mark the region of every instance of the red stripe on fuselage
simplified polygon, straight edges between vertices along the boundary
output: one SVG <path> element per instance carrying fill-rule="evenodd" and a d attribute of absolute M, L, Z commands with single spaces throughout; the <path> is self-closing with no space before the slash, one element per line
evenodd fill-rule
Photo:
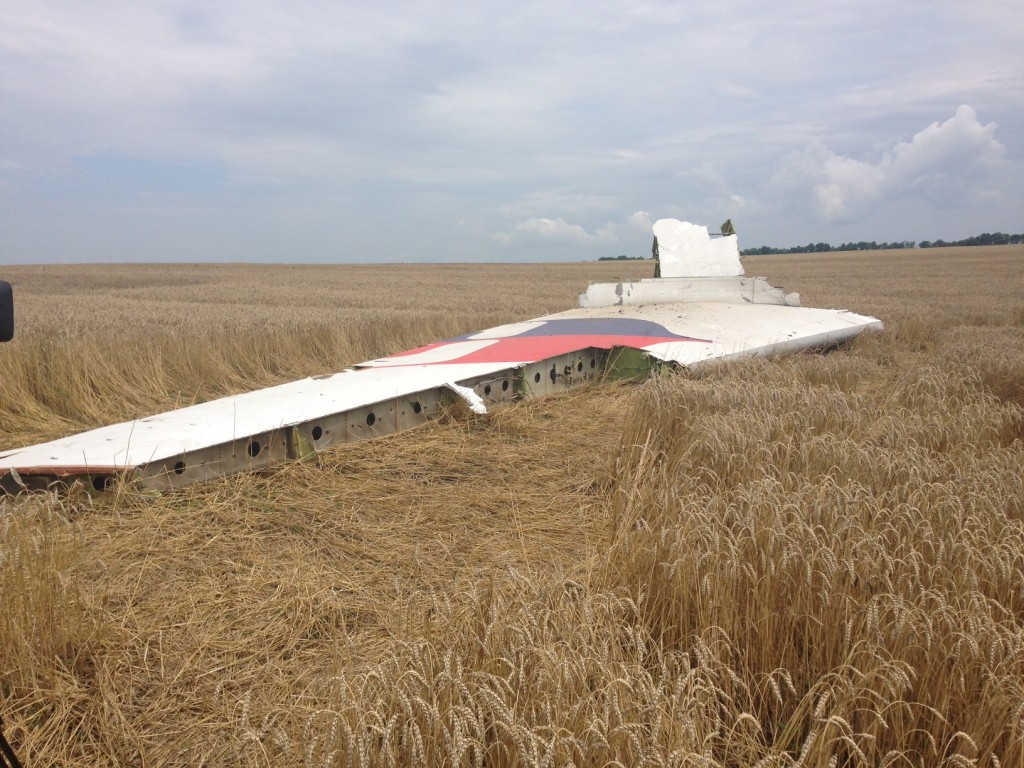
<path fill-rule="evenodd" d="M 554 336 L 511 337 L 492 340 L 493 344 L 456 358 L 432 364 L 441 365 L 475 363 L 524 363 L 533 362 L 589 348 L 609 349 L 617 346 L 639 348 L 680 339 L 651 336 L 621 335 L 566 335 Z M 451 342 L 441 342 L 394 355 L 390 359 L 419 354 L 431 350 L 446 346 Z"/>

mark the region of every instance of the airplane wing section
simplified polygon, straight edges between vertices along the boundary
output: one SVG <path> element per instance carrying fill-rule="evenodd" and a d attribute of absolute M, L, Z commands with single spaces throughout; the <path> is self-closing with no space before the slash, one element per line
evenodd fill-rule
<path fill-rule="evenodd" d="M 630 375 L 616 364 L 623 350 L 635 350 L 644 360 L 640 374 L 660 362 L 690 366 L 717 359 L 777 353 L 836 344 L 879 322 L 848 312 L 773 305 L 716 303 L 692 303 L 582 308 L 480 332 L 360 364 L 353 369 L 233 396 L 91 431 L 39 445 L 0 452 L 0 476 L 6 489 L 43 485 L 62 478 L 82 477 L 99 491 L 108 486 L 113 475 L 134 470 L 146 486 L 167 487 L 256 468 L 323 449 L 331 444 L 391 433 L 424 422 L 470 389 L 485 403 L 554 392 L 599 376 Z"/>
<path fill-rule="evenodd" d="M 833 346 L 868 328 L 881 328 L 879 320 L 845 311 L 798 307 L 795 294 L 785 295 L 759 278 L 728 275 L 696 278 L 676 277 L 593 285 L 580 298 L 580 308 L 485 330 L 367 362 L 335 374 L 310 378 L 105 427 L 42 444 L 0 452 L 0 488 L 10 493 L 76 479 L 97 492 L 109 488 L 115 476 L 129 474 L 144 487 L 164 489 L 305 456 L 334 444 L 392 433 L 424 423 L 452 403 L 464 402 L 478 412 L 495 402 L 556 392 L 594 378 L 642 377 L 668 366 L 693 366 L 715 360 Z"/>

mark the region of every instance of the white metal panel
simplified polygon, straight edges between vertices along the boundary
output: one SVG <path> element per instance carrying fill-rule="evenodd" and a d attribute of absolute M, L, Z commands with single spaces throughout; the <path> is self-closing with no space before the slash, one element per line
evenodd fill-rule
<path fill-rule="evenodd" d="M 743 275 L 744 271 L 740 259 L 736 234 L 711 238 L 705 226 L 672 219 L 660 219 L 654 223 L 653 230 L 658 242 L 662 277 L 701 276 L 728 276 Z"/>
<path fill-rule="evenodd" d="M 767 352 L 783 353 L 847 339 L 866 329 L 881 329 L 882 323 L 875 318 L 841 310 L 794 307 L 771 304 L 688 303 L 684 304 L 656 304 L 607 308 L 600 310 L 576 309 L 548 317 L 579 318 L 600 314 L 649 320 L 676 334 L 706 341 L 685 341 L 661 343 L 644 347 L 660 358 L 690 365 L 706 360 Z"/>
<path fill-rule="evenodd" d="M 687 277 L 683 278 L 656 278 L 592 284 L 579 298 L 579 306 L 591 308 L 632 305 L 705 302 L 771 304 L 799 306 L 799 294 L 786 294 L 780 289 L 773 287 L 763 277 Z"/>
<path fill-rule="evenodd" d="M 101 428 L 35 446 L 0 453 L 0 468 L 73 466 L 126 469 L 317 418 L 326 414 L 343 412 L 388 399 L 503 369 L 505 365 L 466 364 L 450 366 L 419 366 L 345 371 L 326 377 L 311 378 L 212 401 L 132 421 Z"/>

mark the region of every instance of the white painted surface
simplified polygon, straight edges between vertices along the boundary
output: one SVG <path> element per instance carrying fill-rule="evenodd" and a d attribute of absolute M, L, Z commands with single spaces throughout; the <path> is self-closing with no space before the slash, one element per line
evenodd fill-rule
<path fill-rule="evenodd" d="M 659 305 L 631 308 L 631 314 L 662 323 L 674 330 L 688 328 L 697 336 L 702 330 L 710 343 L 677 342 L 673 341 L 651 345 L 645 348 L 655 357 L 687 366 L 692 366 L 709 361 L 753 356 L 783 354 L 837 343 L 850 339 L 866 329 L 881 330 L 882 324 L 877 319 L 841 310 L 792 307 L 780 305 L 730 304 L 693 304 L 684 306 Z"/>
<path fill-rule="evenodd" d="M 98 429 L 39 445 L 0 453 L 0 468 L 73 466 L 77 467 L 130 468 L 299 423 L 481 375 L 508 367 L 494 364 L 433 365 L 345 371 L 328 377 L 309 378 Z"/>
<path fill-rule="evenodd" d="M 580 306 L 593 308 L 661 303 L 683 303 L 706 302 L 772 304 L 799 306 L 799 294 L 786 294 L 781 290 L 770 285 L 764 277 L 688 277 L 684 278 L 657 278 L 611 283 L 596 283 L 589 286 L 586 292 L 579 297 Z"/>
<path fill-rule="evenodd" d="M 742 276 L 744 272 L 739 256 L 738 241 L 736 234 L 711 238 L 706 227 L 673 219 L 660 219 L 654 223 L 653 228 L 658 244 L 661 277 L 691 277 Z"/>
<path fill-rule="evenodd" d="M 483 415 L 487 413 L 486 405 L 481 397 L 471 388 L 452 383 L 445 385 L 450 389 L 464 399 L 468 404 L 472 412 Z"/>

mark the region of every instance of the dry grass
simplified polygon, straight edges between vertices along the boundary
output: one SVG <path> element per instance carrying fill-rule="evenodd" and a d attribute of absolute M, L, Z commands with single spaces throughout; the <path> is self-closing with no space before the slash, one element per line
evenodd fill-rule
<path fill-rule="evenodd" d="M 1024 249 L 751 258 L 746 269 L 801 293 L 807 305 L 842 306 L 883 317 L 888 330 L 836 353 L 717 367 L 636 387 L 597 387 L 501 409 L 485 419 L 459 413 L 427 427 L 369 443 L 348 445 L 263 475 L 230 478 L 147 502 L 122 488 L 109 499 L 44 495 L 0 501 L 0 703 L 11 742 L 30 765 L 634 765 L 1017 765 L 1024 761 L 1024 384 Z M 586 281 L 639 265 L 416 268 L 416 281 L 431 288 L 415 300 L 407 283 L 335 316 L 349 294 L 394 274 L 393 268 L 136 268 L 102 286 L 99 268 L 84 282 L 95 307 L 111 306 L 113 292 L 187 302 L 181 279 L 194 278 L 195 310 L 165 324 L 126 299 L 123 323 L 134 335 L 83 323 L 80 336 L 35 325 L 25 306 L 48 288 L 78 297 L 73 269 L 27 268 L 15 275 L 21 338 L 0 351 L 0 444 L 8 445 L 192 399 L 320 371 L 429 340 L 569 306 Z M 463 307 L 445 284 L 473 291 L 480 303 Z M 252 300 L 225 311 L 231 285 Z M 305 280 L 311 301 L 291 315 Z"/>

